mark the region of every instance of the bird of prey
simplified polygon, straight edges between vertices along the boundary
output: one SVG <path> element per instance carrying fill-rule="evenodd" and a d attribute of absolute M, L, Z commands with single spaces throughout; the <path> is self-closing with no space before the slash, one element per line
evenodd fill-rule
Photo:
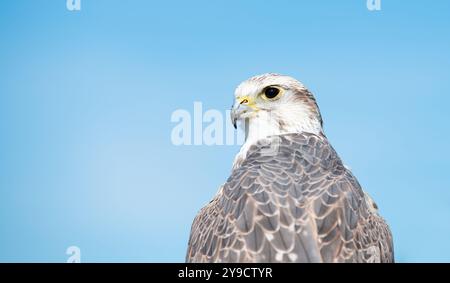
<path fill-rule="evenodd" d="M 373 262 L 394 262 L 392 235 L 387 224 L 379 214 L 376 204 L 362 189 L 356 178 L 344 164 L 328 141 L 322 129 L 322 119 L 315 99 L 303 84 L 291 77 L 277 74 L 263 74 L 249 79 L 240 84 L 235 91 L 235 102 L 230 113 L 234 126 L 238 121 L 246 132 L 246 139 L 234 162 L 231 175 L 209 204 L 202 208 L 193 221 L 186 258 L 187 262 Z"/>

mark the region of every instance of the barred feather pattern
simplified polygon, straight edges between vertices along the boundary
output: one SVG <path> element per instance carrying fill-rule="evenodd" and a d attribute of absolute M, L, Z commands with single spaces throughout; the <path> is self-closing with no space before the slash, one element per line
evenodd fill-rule
<path fill-rule="evenodd" d="M 275 154 L 267 154 L 270 143 L 258 143 L 250 147 L 248 154 L 240 167 L 234 169 L 227 181 L 220 189 L 214 199 L 199 212 L 192 225 L 186 258 L 186 262 L 249 262 L 253 263 L 268 262 L 394 262 L 393 244 L 391 232 L 385 221 L 379 216 L 375 203 L 364 192 L 355 177 L 344 165 L 325 137 L 306 133 L 298 133 L 270 137 L 277 139 L 278 149 Z"/>

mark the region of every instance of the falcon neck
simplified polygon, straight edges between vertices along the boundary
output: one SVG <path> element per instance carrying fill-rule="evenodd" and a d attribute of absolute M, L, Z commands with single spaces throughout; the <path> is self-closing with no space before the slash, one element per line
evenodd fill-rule
<path fill-rule="evenodd" d="M 276 116 L 272 113 L 269 114 L 265 113 L 258 113 L 258 116 L 246 120 L 242 126 L 245 133 L 245 141 L 235 158 L 233 166 L 233 170 L 239 167 L 245 159 L 251 146 L 255 144 L 259 141 L 268 138 L 266 137 L 285 134 L 300 133 L 311 133 L 317 135 L 323 135 L 320 121 L 309 117 L 301 117 L 304 119 L 285 119 L 288 117 Z M 294 122 L 288 122 L 290 121 L 296 121 Z"/>

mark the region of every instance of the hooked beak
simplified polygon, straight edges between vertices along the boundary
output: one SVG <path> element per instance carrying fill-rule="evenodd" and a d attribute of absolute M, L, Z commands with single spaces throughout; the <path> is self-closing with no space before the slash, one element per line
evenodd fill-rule
<path fill-rule="evenodd" d="M 243 97 L 236 100 L 235 104 L 232 106 L 231 113 L 231 120 L 233 125 L 236 130 L 237 128 L 237 121 L 242 118 L 243 114 L 249 113 L 257 109 L 252 101 L 247 97 Z"/>
<path fill-rule="evenodd" d="M 239 105 L 238 104 L 237 108 L 233 105 L 231 111 L 231 120 L 234 128 L 237 129 L 237 121 L 239 118 L 239 113 L 238 115 L 239 110 L 238 109 L 239 109 Z"/>

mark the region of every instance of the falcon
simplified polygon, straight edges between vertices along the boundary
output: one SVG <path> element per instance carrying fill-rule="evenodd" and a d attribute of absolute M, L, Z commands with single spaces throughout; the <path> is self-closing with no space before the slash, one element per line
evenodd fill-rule
<path fill-rule="evenodd" d="M 276 262 L 394 262 L 394 256 L 392 235 L 386 221 L 379 215 L 377 205 L 363 190 L 355 177 L 343 163 L 325 136 L 322 126 L 322 118 L 314 96 L 303 84 L 291 77 L 277 74 L 263 74 L 249 79 L 240 84 L 235 91 L 235 101 L 231 111 L 231 118 L 235 127 L 239 124 L 245 132 L 246 139 L 235 159 L 230 177 L 208 204 L 199 211 L 192 224 L 186 258 L 186 262 L 248 262 L 253 263 Z"/>

